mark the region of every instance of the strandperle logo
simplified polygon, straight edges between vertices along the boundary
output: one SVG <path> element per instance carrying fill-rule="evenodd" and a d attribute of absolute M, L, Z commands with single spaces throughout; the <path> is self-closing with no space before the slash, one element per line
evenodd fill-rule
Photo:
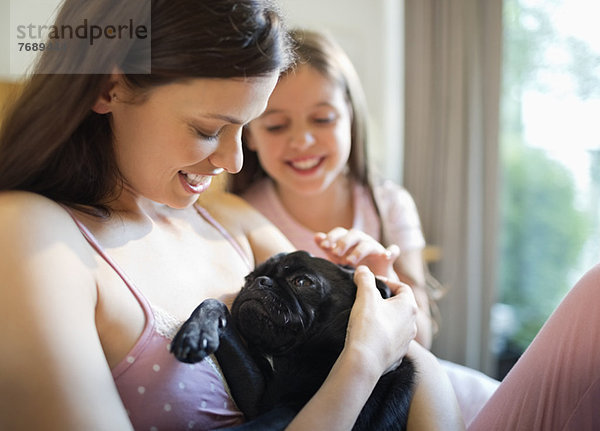
<path fill-rule="evenodd" d="M 0 0 L 0 26 L 10 33 L 7 53 L 0 52 L 0 74 L 5 75 L 8 68 L 8 74 L 22 77 L 32 72 L 50 74 L 111 74 L 116 64 L 125 73 L 146 74 L 151 72 L 151 0 L 7 0 Z"/>
<path fill-rule="evenodd" d="M 148 28 L 144 25 L 135 25 L 132 19 L 129 19 L 128 23 L 124 24 L 102 26 L 88 23 L 88 19 L 83 19 L 81 24 L 76 26 L 68 25 L 38 25 L 31 23 L 24 25 L 17 25 L 16 30 L 16 36 L 18 40 L 26 40 L 35 43 L 35 41 L 52 43 L 53 42 L 77 39 L 86 40 L 90 46 L 94 46 L 94 42 L 102 38 L 111 39 L 122 39 L 126 38 L 133 39 L 146 39 L 148 36 Z"/>

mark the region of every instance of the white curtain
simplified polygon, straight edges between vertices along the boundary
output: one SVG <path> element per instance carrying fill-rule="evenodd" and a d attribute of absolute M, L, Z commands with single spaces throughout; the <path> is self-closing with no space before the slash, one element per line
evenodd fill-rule
<path fill-rule="evenodd" d="M 496 254 L 498 223 L 498 137 L 502 26 L 502 0 L 405 0 L 405 38 L 406 48 L 404 185 L 413 195 L 419 209 L 427 242 L 442 247 L 441 261 L 431 265 L 431 272 L 450 290 L 439 303 L 442 316 L 440 332 L 435 340 L 433 350 L 438 356 L 494 374 L 489 351 L 489 324 L 490 308 L 494 299 Z"/>

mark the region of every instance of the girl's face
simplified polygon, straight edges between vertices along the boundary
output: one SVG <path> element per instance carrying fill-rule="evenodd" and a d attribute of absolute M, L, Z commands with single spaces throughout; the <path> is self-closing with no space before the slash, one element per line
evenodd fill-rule
<path fill-rule="evenodd" d="M 280 191 L 307 195 L 321 192 L 328 188 L 334 181 L 342 176 L 349 157 L 351 146 L 351 112 L 342 88 L 310 66 L 304 65 L 280 79 L 268 102 L 266 111 L 248 126 L 247 143 L 250 149 L 256 151 L 262 167 L 277 184 Z"/>
<path fill-rule="evenodd" d="M 175 208 L 183 208 L 191 205 L 210 184 L 213 177 L 225 170 L 233 173 L 239 171 L 242 165 L 241 132 L 243 125 L 255 118 L 264 110 L 269 96 L 277 81 L 277 73 L 265 77 L 242 79 L 197 79 L 161 86 L 152 90 L 142 102 L 128 102 L 128 89 L 118 84 L 110 91 L 118 96 L 110 102 L 115 151 L 118 165 L 128 191 Z"/>

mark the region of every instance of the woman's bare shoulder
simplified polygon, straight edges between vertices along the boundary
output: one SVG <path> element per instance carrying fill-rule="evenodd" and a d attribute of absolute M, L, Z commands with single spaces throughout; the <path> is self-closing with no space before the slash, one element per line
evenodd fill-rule
<path fill-rule="evenodd" d="M 0 195 L 0 253 L 3 257 L 0 267 L 0 273 L 4 279 L 10 278 L 23 287 L 51 285 L 53 277 L 69 279 L 74 274 L 82 276 L 81 281 L 92 279 L 91 271 L 96 263 L 91 249 L 66 210 L 54 201 L 34 193 L 18 191 L 2 191 Z M 40 279 L 45 279 L 47 283 L 41 283 Z"/>
<path fill-rule="evenodd" d="M 25 191 L 0 191 L 0 216 L 4 222 L 11 222 L 17 225 L 32 221 L 36 217 L 38 223 L 34 223 L 32 227 L 39 225 L 44 225 L 43 220 L 48 216 L 52 217 L 60 213 L 66 216 L 68 216 L 64 209 L 56 202 L 39 194 Z M 7 226 L 3 223 L 2 228 Z"/>
<path fill-rule="evenodd" d="M 23 244 L 40 244 L 51 239 L 61 239 L 63 243 L 83 244 L 85 241 L 76 226 L 72 218 L 62 206 L 48 198 L 34 193 L 21 191 L 2 191 L 0 195 L 0 237 L 5 239 L 10 238 L 19 238 Z"/>

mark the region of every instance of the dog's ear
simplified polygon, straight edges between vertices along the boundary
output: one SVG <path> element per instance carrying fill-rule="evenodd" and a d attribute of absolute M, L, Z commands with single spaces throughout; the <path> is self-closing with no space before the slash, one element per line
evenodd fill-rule
<path fill-rule="evenodd" d="M 375 279 L 377 288 L 380 292 L 381 295 L 384 299 L 392 296 L 391 290 L 385 282 L 376 277 Z M 352 280 L 354 273 L 355 272 L 355 268 L 351 266 L 345 265 L 337 265 L 345 271 Z"/>
<path fill-rule="evenodd" d="M 390 289 L 385 282 L 377 278 L 376 279 L 376 286 L 380 292 L 383 298 L 388 298 L 392 296 L 391 290 Z"/>
<path fill-rule="evenodd" d="M 259 272 L 263 271 L 268 268 L 270 267 L 278 264 L 280 260 L 281 260 L 289 253 L 282 252 L 277 254 L 276 254 L 269 257 L 269 258 L 262 262 L 256 265 L 255 269 L 249 275 Z"/>
<path fill-rule="evenodd" d="M 273 255 L 266 260 L 265 263 L 272 263 L 280 260 L 289 253 L 283 252 L 281 252 L 274 255 Z"/>
<path fill-rule="evenodd" d="M 349 265 L 336 264 L 347 276 L 350 280 L 353 280 L 354 272 L 355 272 L 355 268 Z"/>

